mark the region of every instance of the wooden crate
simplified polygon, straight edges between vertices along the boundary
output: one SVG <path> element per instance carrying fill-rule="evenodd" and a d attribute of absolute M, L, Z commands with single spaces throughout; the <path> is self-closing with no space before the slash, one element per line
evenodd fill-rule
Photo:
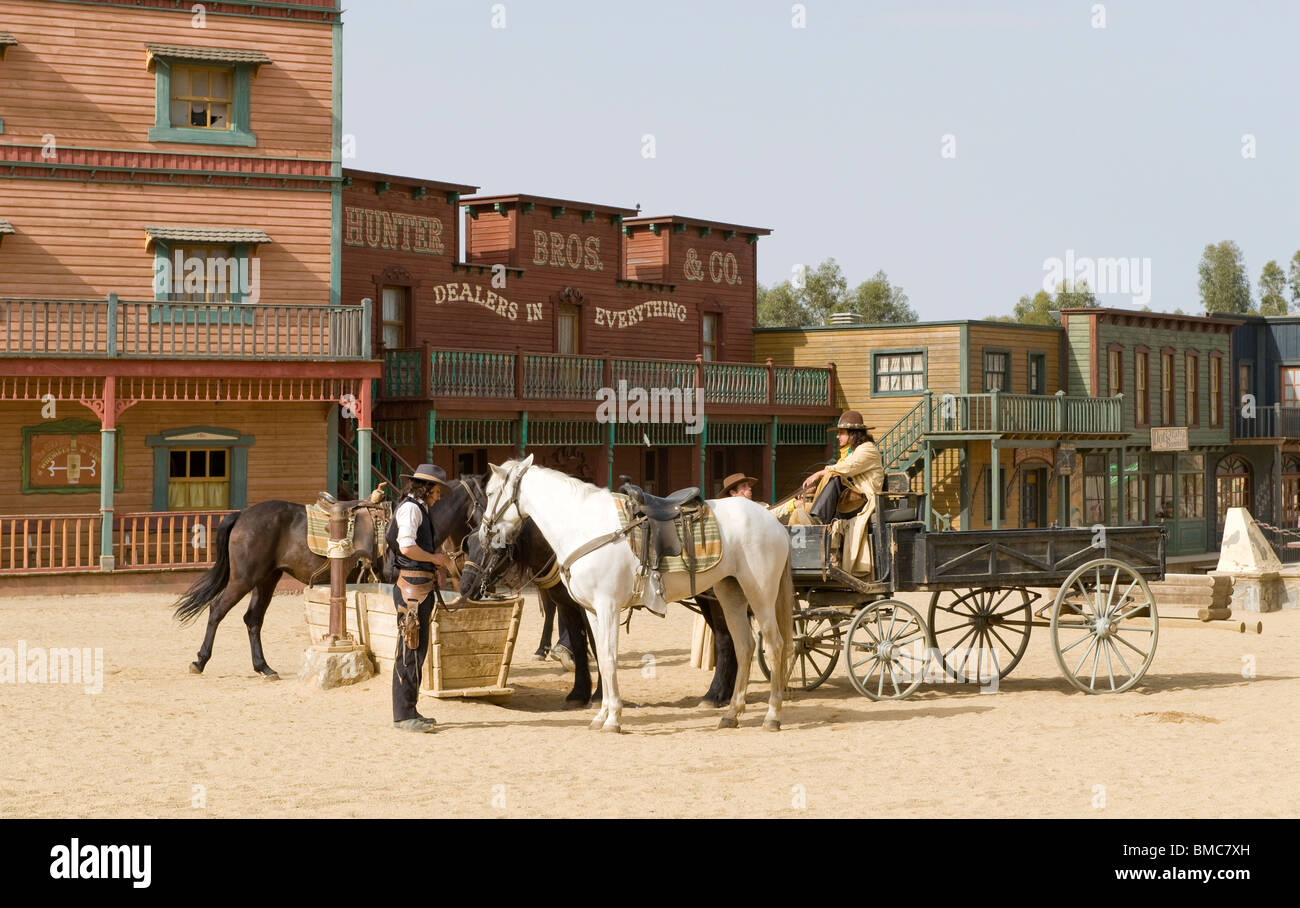
<path fill-rule="evenodd" d="M 430 628 L 430 643 L 421 686 L 435 697 L 506 697 L 514 691 L 505 685 L 522 612 L 522 597 L 471 603 L 453 612 L 438 608 Z M 346 606 L 348 629 L 368 650 L 382 675 L 391 674 L 397 647 L 396 614 L 390 584 L 357 584 L 348 586 Z M 315 585 L 304 590 L 305 612 L 311 642 L 318 643 L 329 631 L 329 587 Z M 457 593 L 444 590 L 444 599 L 455 600 Z"/>

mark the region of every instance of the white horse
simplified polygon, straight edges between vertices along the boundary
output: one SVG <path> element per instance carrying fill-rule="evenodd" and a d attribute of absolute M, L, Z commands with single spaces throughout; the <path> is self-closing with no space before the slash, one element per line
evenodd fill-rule
<path fill-rule="evenodd" d="M 590 728 L 619 733 L 622 707 L 616 676 L 620 611 L 633 605 L 635 575 L 640 562 L 623 536 L 613 536 L 620 528 L 617 505 L 610 491 L 533 464 L 533 456 L 493 467 L 487 487 L 488 504 L 479 531 L 481 544 L 499 551 L 509 544 L 530 516 L 556 554 L 569 594 L 592 615 L 593 634 L 603 688 L 602 705 Z M 732 698 L 717 727 L 734 728 L 745 707 L 745 695 L 754 645 L 746 608 L 752 609 L 773 659 L 769 705 L 762 727 L 779 731 L 783 691 L 793 636 L 794 597 L 788 532 L 764 506 L 742 496 L 709 501 L 718 522 L 722 543 L 722 559 L 716 567 L 696 574 L 697 591 L 713 590 L 722 606 L 735 647 L 738 669 Z M 664 574 L 664 601 L 674 601 L 691 596 L 689 575 L 683 572 Z M 611 541 L 582 554 L 578 551 L 604 536 Z"/>

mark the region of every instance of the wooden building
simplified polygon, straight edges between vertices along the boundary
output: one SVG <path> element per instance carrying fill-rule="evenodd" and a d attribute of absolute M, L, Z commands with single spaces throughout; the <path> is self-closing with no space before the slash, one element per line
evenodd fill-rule
<path fill-rule="evenodd" d="M 934 527 L 958 529 L 1067 525 L 1072 517 L 1067 509 L 1070 466 L 1057 455 L 1075 444 L 1115 439 L 1120 436 L 1119 400 L 1067 394 L 1063 381 L 1064 351 L 1062 331 L 1057 327 L 970 320 L 909 324 L 757 329 L 756 355 L 792 366 L 831 358 L 836 364 L 839 406 L 860 410 L 873 431 L 888 471 L 908 471 L 931 505 L 925 519 Z M 791 487 L 817 465 L 817 449 L 810 446 L 778 462 L 779 481 Z"/>
<path fill-rule="evenodd" d="M 834 415 L 832 372 L 825 361 L 809 367 L 774 367 L 753 359 L 757 242 L 767 229 L 681 217 L 639 218 L 635 209 L 524 194 L 460 197 L 475 187 L 357 171 L 345 171 L 343 269 L 349 302 L 364 294 L 375 300 L 373 333 L 383 347 L 384 373 L 378 396 L 374 477 L 397 475 L 404 463 L 431 461 L 454 473 L 486 471 L 487 465 L 531 451 L 539 462 L 601 485 L 615 485 L 622 474 L 659 493 L 695 483 L 714 493 L 727 473 L 744 471 L 761 478 L 764 498 L 775 494 L 773 463 L 778 449 L 814 438 L 825 444 L 825 427 Z M 464 257 L 457 257 L 464 225 Z"/>
<path fill-rule="evenodd" d="M 15 443 L 0 446 L 0 571 L 87 570 L 184 566 L 209 561 L 205 538 L 223 513 L 262 499 L 310 500 L 336 483 L 335 442 L 339 407 L 360 418 L 362 449 L 369 431 L 371 383 L 381 372 L 369 354 L 369 312 L 355 302 L 344 306 L 336 241 L 342 198 L 339 119 L 340 12 L 332 0 L 287 0 L 272 4 L 225 0 L 202 11 L 160 0 L 0 0 L 0 120 L 0 430 Z"/>

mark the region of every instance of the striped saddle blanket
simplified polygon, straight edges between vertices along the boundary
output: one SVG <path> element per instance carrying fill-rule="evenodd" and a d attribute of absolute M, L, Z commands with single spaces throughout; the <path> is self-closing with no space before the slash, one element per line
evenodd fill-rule
<path fill-rule="evenodd" d="M 722 558 L 722 542 L 717 520 L 711 508 L 706 505 L 703 509 L 701 518 L 690 522 L 687 527 L 694 541 L 695 569 L 697 573 L 709 570 L 717 566 Z M 682 538 L 682 554 L 661 557 L 659 568 L 660 573 L 685 572 L 689 569 L 685 559 L 686 543 Z M 625 529 L 635 516 L 637 505 L 628 496 L 615 492 L 613 496 L 618 508 L 620 524 Z M 640 523 L 627 534 L 628 543 L 638 558 L 643 550 L 645 526 Z"/>
<path fill-rule="evenodd" d="M 330 515 L 328 510 L 314 504 L 305 506 L 307 518 L 307 543 L 310 550 L 314 553 L 321 556 L 328 556 L 328 546 L 330 537 L 329 526 Z M 355 511 L 349 510 L 346 536 L 348 547 L 352 549 L 355 521 Z"/>

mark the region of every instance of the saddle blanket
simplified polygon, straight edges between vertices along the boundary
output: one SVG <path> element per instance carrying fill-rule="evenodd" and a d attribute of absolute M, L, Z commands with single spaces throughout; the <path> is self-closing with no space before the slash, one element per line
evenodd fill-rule
<path fill-rule="evenodd" d="M 314 553 L 321 556 L 328 556 L 329 532 L 329 525 L 330 515 L 328 510 L 314 505 L 305 505 L 307 520 L 307 543 L 310 550 Z M 351 548 L 355 525 L 355 511 L 349 511 L 346 537 Z"/>
<path fill-rule="evenodd" d="M 717 521 L 712 509 L 706 505 L 702 512 L 702 518 L 691 522 L 689 526 L 694 542 L 697 573 L 717 567 L 722 558 L 722 541 Z M 635 516 L 637 506 L 628 496 L 618 493 L 613 493 L 619 516 L 620 526 L 626 528 Z M 685 560 L 686 542 L 682 539 L 682 554 L 662 557 L 660 565 L 660 573 L 686 572 L 688 568 Z M 639 558 L 644 545 L 644 525 L 638 525 L 632 529 L 626 538 L 633 551 Z"/>

